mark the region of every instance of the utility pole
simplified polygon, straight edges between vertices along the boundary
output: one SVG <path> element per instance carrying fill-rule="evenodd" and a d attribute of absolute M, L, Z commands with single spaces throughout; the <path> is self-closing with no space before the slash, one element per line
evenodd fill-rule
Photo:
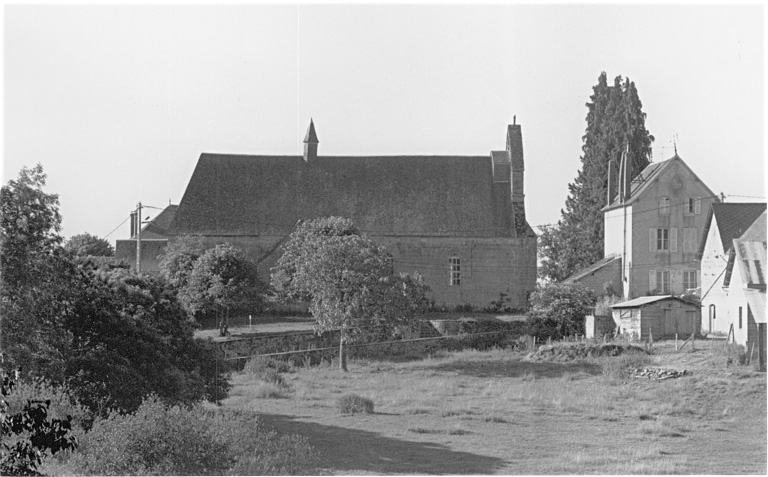
<path fill-rule="evenodd" d="M 138 202 L 137 207 L 136 233 L 136 241 L 137 239 L 136 248 L 136 272 L 139 273 L 141 272 L 141 236 L 142 214 L 142 206 L 141 202 Z"/>

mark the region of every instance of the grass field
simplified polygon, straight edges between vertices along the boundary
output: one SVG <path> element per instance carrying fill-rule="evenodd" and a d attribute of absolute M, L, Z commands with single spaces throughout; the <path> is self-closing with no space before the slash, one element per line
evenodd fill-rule
<path fill-rule="evenodd" d="M 617 474 L 640 473 L 663 474 L 766 474 L 766 375 L 744 366 L 726 366 L 724 357 L 702 340 L 695 352 L 675 352 L 673 343 L 657 344 L 655 355 L 593 358 L 576 362 L 528 362 L 522 354 L 505 350 L 456 352 L 408 362 L 352 360 L 349 373 L 343 374 L 333 367 L 297 368 L 281 373 L 283 385 L 266 382 L 248 369 L 233 376 L 233 390 L 223 406 L 261 412 L 264 423 L 278 430 L 305 435 L 322 456 L 322 467 L 332 474 Z M 626 377 L 626 369 L 634 365 L 670 367 L 689 371 L 685 377 L 658 381 Z M 373 401 L 375 408 L 372 414 L 340 414 L 336 405 L 340 397 L 352 393 Z"/>

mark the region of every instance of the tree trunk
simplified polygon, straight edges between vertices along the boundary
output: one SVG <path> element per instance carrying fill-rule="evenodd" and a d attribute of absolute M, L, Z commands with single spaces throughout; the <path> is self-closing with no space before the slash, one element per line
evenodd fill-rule
<path fill-rule="evenodd" d="M 344 339 L 343 332 L 340 337 L 339 352 L 339 357 L 340 367 L 341 371 L 346 372 L 348 372 L 347 364 L 346 359 L 346 355 L 344 352 Z"/>

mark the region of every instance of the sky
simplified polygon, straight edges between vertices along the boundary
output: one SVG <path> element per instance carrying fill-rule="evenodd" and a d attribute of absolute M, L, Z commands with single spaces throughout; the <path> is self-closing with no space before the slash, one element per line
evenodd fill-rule
<path fill-rule="evenodd" d="M 726 193 L 728 202 L 765 201 L 764 8 L 760 2 L 741 6 L 646 4 L 648 5 L 570 4 L 544 5 L 498 4 L 479 6 L 452 4 L 395 5 L 289 4 L 187 5 L 3 5 L 2 183 L 16 177 L 22 167 L 41 163 L 48 176 L 47 192 L 59 194 L 64 238 L 85 232 L 113 240 L 129 237 L 128 215 L 138 202 L 160 208 L 180 202 L 201 152 L 299 155 L 310 117 L 315 121 L 320 155 L 485 155 L 505 147 L 506 126 L 516 118 L 524 136 L 526 213 L 531 226 L 556 222 L 579 167 L 588 100 L 601 72 L 635 81 L 646 117 L 646 127 L 654 137 L 654 163 L 678 154 L 715 193 Z M 160 212 L 149 207 L 144 219 Z"/>

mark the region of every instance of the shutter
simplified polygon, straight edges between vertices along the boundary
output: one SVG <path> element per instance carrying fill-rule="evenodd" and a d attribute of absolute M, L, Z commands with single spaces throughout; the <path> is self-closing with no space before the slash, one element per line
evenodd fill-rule
<path fill-rule="evenodd" d="M 670 228 L 669 241 L 669 251 L 672 252 L 677 252 L 677 233 L 678 229 L 676 228 Z"/>
<path fill-rule="evenodd" d="M 701 272 L 702 271 L 698 270 L 696 272 L 696 288 L 702 287 L 701 286 Z M 701 292 L 699 295 L 701 296 Z"/>
<path fill-rule="evenodd" d="M 683 251 L 684 253 L 689 252 L 690 233 L 690 229 L 688 228 L 683 228 Z"/>
<path fill-rule="evenodd" d="M 699 233 L 698 229 L 695 227 L 691 229 L 691 248 L 690 252 L 695 253 L 699 251 Z"/>
<path fill-rule="evenodd" d="M 683 271 L 678 269 L 675 273 L 676 277 L 676 282 L 675 286 L 672 290 L 679 290 L 679 293 L 683 293 L 685 291 L 683 287 L 684 286 L 683 281 Z"/>
<path fill-rule="evenodd" d="M 649 273 L 649 291 L 653 291 L 657 288 L 656 281 L 656 270 L 650 270 Z"/>
<path fill-rule="evenodd" d="M 697 215 L 699 215 L 701 211 L 701 198 L 699 197 L 698 196 L 695 200 L 695 206 L 694 204 L 695 209 L 694 213 Z"/>
<path fill-rule="evenodd" d="M 656 250 L 656 230 L 658 230 L 654 228 L 650 228 L 649 231 L 649 252 L 655 252 Z"/>

